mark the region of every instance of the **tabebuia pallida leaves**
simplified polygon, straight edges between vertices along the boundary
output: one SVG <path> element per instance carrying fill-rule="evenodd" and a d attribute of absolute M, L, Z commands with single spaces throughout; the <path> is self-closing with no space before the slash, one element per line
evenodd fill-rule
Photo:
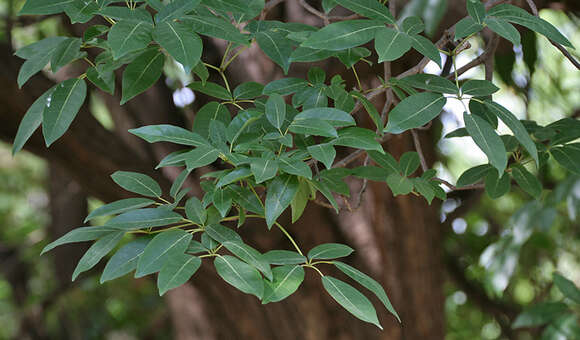
<path fill-rule="evenodd" d="M 15 55 L 25 60 L 16 79 L 20 88 L 41 71 L 62 72 L 67 68 L 79 75 L 59 82 L 39 97 L 25 113 L 14 141 L 13 153 L 20 151 L 41 125 L 47 147 L 64 135 L 83 106 L 86 98 L 99 90 L 118 97 L 122 105 L 137 99 L 179 69 L 182 90 L 192 92 L 200 104 L 189 127 L 163 123 L 132 128 L 128 132 L 148 143 L 173 143 L 176 149 L 161 159 L 156 168 L 179 167 L 172 184 L 160 180 L 160 172 L 139 173 L 122 170 L 110 176 L 122 189 L 137 196 L 108 203 L 90 212 L 85 221 L 99 221 L 100 225 L 79 227 L 44 247 L 43 253 L 63 244 L 94 241 L 74 272 L 75 279 L 111 253 L 100 279 L 103 283 L 133 272 L 135 277 L 156 274 L 159 295 L 188 282 L 205 262 L 211 262 L 219 276 L 232 287 L 259 299 L 264 304 L 282 301 L 300 288 L 307 270 L 313 269 L 332 298 L 354 316 L 381 328 L 374 306 L 363 293 L 343 279 L 350 278 L 375 295 L 390 313 L 400 320 L 380 283 L 346 263 L 335 261 L 352 254 L 353 248 L 335 242 L 319 245 L 305 253 L 287 229 L 288 221 L 299 222 L 312 200 L 339 212 L 353 200 L 351 181 L 378 181 L 394 195 L 422 196 L 428 204 L 447 197 L 447 190 L 482 190 L 494 199 L 508 193 L 513 185 L 539 200 L 544 189 L 535 175 L 548 157 L 570 172 L 580 174 L 580 128 L 576 119 L 567 118 L 535 129 L 493 98 L 499 89 L 493 81 L 425 73 L 425 66 L 429 60 L 443 68 L 443 55 L 452 65 L 468 46 L 467 41 L 486 28 L 516 45 L 522 40 L 514 24 L 524 26 L 567 48 L 572 44 L 550 23 L 514 5 L 502 4 L 488 8 L 480 0 L 466 0 L 467 16 L 455 24 L 452 32 L 436 42 L 424 34 L 432 31 L 428 22 L 415 15 L 394 16 L 383 0 L 334 0 L 321 2 L 322 18 L 336 7 L 354 16 L 322 21 L 320 26 L 263 19 L 272 2 L 236 0 L 110 1 L 26 0 L 20 15 L 67 15 L 72 23 L 91 23 L 97 17 L 101 24 L 88 26 L 82 37 L 48 37 L 18 50 Z M 447 136 L 470 138 L 483 151 L 489 162 L 466 170 L 453 185 L 438 177 L 421 152 L 423 130 L 438 128 L 438 118 L 449 103 L 460 99 L 464 104 L 463 126 Z M 258 51 L 269 59 L 278 77 L 268 83 L 241 82 L 227 70 L 240 56 Z M 262 250 L 238 234 L 248 219 L 262 219 L 265 232 L 282 233 L 293 249 Z M 417 51 L 424 58 L 419 65 L 397 75 L 390 74 L 391 66 Z M 412 138 L 415 148 L 390 154 L 389 138 Z M 329 70 L 304 64 L 334 59 L 342 74 L 328 74 Z M 556 283 L 571 300 L 579 295 L 562 277 Z M 336 278 L 323 274 L 324 265 L 334 265 L 347 278 Z M 382 71 L 371 80 L 359 78 L 361 66 Z M 224 46 L 221 61 L 215 61 L 215 46 Z M 500 122 L 507 126 L 510 134 L 499 135 Z M 199 179 L 201 184 L 192 191 L 191 181 Z M 212 40 L 212 48 L 204 48 L 204 42 Z"/>

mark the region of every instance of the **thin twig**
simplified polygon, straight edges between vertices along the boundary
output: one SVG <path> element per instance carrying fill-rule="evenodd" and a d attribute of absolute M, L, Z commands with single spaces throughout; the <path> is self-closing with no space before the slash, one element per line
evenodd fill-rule
<path fill-rule="evenodd" d="M 560 44 L 552 40 L 553 39 L 548 39 L 552 45 L 556 47 L 576 68 L 580 70 L 580 62 L 569 53 L 567 49 Z M 538 17 L 539 13 L 537 7 L 533 1 L 534 0 L 526 0 L 534 15 L 534 16 Z"/>
<path fill-rule="evenodd" d="M 471 190 L 484 189 L 486 185 L 482 184 L 474 184 L 466 186 L 461 187 L 457 187 L 445 180 L 440 178 L 434 178 L 432 179 L 441 183 L 446 186 L 453 191 L 460 191 Z"/>
<path fill-rule="evenodd" d="M 330 20 L 326 14 L 319 11 L 310 5 L 304 0 L 299 0 L 300 5 L 309 12 L 323 20 L 325 25 L 326 25 L 330 24 Z"/>
<path fill-rule="evenodd" d="M 534 0 L 526 0 L 529 6 L 532 11 L 532 13 L 536 16 L 538 16 L 539 15 L 537 7 L 533 1 Z"/>
<path fill-rule="evenodd" d="M 419 156 L 422 170 L 424 172 L 428 170 L 428 166 L 425 159 L 421 145 L 418 133 L 414 130 L 416 129 L 411 129 L 411 131 L 413 138 L 415 148 Z"/>
<path fill-rule="evenodd" d="M 363 183 L 358 195 L 357 206 L 356 204 L 355 210 L 357 210 L 361 205 L 363 200 L 363 196 L 367 188 L 368 184 L 368 180 L 366 177 L 363 181 Z M 367 155 L 364 162 L 363 161 L 363 166 L 367 166 L 369 163 L 370 159 L 371 158 Z"/>
<path fill-rule="evenodd" d="M 349 164 L 356 160 L 366 152 L 366 151 L 362 149 L 358 149 L 341 160 L 333 165 L 332 168 L 339 168 L 344 167 Z"/>

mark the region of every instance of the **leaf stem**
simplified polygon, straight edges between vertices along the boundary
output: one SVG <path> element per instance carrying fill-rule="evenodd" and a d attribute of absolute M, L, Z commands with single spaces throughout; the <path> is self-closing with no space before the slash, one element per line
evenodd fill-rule
<path fill-rule="evenodd" d="M 224 52 L 220 65 L 220 71 L 223 71 L 224 69 L 224 64 L 225 66 L 226 59 L 232 46 L 232 42 L 229 42 L 227 46 L 225 51 Z"/>
<path fill-rule="evenodd" d="M 228 66 L 244 51 L 248 48 L 248 46 L 244 46 L 242 47 L 236 51 L 236 53 L 224 64 L 222 68 L 223 70 L 227 69 Z"/>
<path fill-rule="evenodd" d="M 290 241 L 293 245 L 300 255 L 304 256 L 301 250 L 290 234 L 289 234 L 285 228 L 281 226 L 278 222 L 275 222 L 275 224 Z"/>
<path fill-rule="evenodd" d="M 324 275 L 319 269 L 314 266 L 310 264 L 303 264 L 302 267 L 306 267 L 314 269 L 321 277 L 324 277 Z"/>
<path fill-rule="evenodd" d="M 360 79 L 356 70 L 355 65 L 352 66 L 353 73 L 355 77 L 357 84 L 358 87 L 361 92 L 362 90 L 362 86 L 360 80 Z"/>

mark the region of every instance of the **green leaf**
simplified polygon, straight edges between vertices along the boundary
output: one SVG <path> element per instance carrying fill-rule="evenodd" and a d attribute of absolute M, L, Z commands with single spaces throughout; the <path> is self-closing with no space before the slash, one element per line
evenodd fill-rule
<path fill-rule="evenodd" d="M 335 127 L 353 126 L 357 124 L 356 123 L 353 117 L 348 113 L 338 109 L 325 107 L 318 107 L 314 108 L 308 109 L 300 113 L 295 116 L 294 121 L 303 120 L 309 121 L 312 119 L 316 119 L 325 121 L 331 125 Z"/>
<path fill-rule="evenodd" d="M 223 226 L 219 224 L 212 224 L 205 227 L 205 232 L 213 239 L 220 243 L 229 242 L 234 242 L 243 243 L 241 237 L 233 230 L 227 227 Z"/>
<path fill-rule="evenodd" d="M 419 168 L 420 164 L 420 160 L 419 156 L 417 152 L 405 152 L 401 157 L 399 162 L 399 166 L 404 176 L 409 176 L 412 174 Z"/>
<path fill-rule="evenodd" d="M 251 170 L 257 183 L 261 183 L 265 181 L 275 177 L 278 170 L 278 162 L 275 160 L 259 158 L 253 160 L 250 164 Z"/>
<path fill-rule="evenodd" d="M 407 34 L 408 35 L 416 35 L 424 31 L 425 27 L 425 25 L 421 19 L 422 18 L 420 18 L 416 16 L 409 16 L 404 19 L 402 23 L 403 32 Z"/>
<path fill-rule="evenodd" d="M 196 66 L 192 69 L 193 73 L 199 77 L 202 83 L 202 85 L 205 85 L 209 77 L 209 72 L 208 68 L 204 65 L 204 63 L 200 61 Z"/>
<path fill-rule="evenodd" d="M 199 242 L 195 240 L 192 240 L 188 246 L 186 253 L 196 253 L 207 252 L 208 249 L 203 246 L 202 243 Z"/>
<path fill-rule="evenodd" d="M 327 169 L 331 168 L 333 163 L 336 156 L 336 151 L 333 145 L 329 143 L 320 144 L 307 147 L 308 151 L 313 158 L 323 163 Z"/>
<path fill-rule="evenodd" d="M 219 151 L 212 147 L 205 146 L 201 146 L 187 153 L 185 158 L 186 164 L 187 169 L 191 170 L 197 168 L 208 165 L 216 161 L 219 156 Z"/>
<path fill-rule="evenodd" d="M 390 28 L 384 27 L 376 31 L 375 42 L 375 49 L 379 57 L 378 62 L 391 61 L 398 59 L 411 48 L 411 41 L 407 34 Z"/>
<path fill-rule="evenodd" d="M 91 246 L 79 261 L 72 275 L 72 282 L 78 277 L 78 275 L 92 268 L 118 244 L 123 237 L 125 232 L 123 231 L 119 231 L 117 232 L 109 233 L 98 240 Z"/>
<path fill-rule="evenodd" d="M 129 64 L 123 73 L 122 86 L 122 94 L 121 105 L 148 89 L 155 84 L 162 74 L 164 62 L 164 55 L 156 49 L 151 49 L 142 54 Z"/>
<path fill-rule="evenodd" d="M 413 191 L 413 182 L 406 177 L 398 173 L 392 173 L 387 177 L 386 181 L 394 196 L 401 195 L 406 195 Z"/>
<path fill-rule="evenodd" d="M 383 153 L 383 148 L 376 140 L 376 135 L 374 132 L 367 129 L 356 127 L 348 127 L 350 128 L 341 129 L 338 133 L 339 137 L 331 142 L 335 145 L 337 145 L 355 148 L 367 150 L 375 150 Z"/>
<path fill-rule="evenodd" d="M 144 208 L 142 209 L 134 210 L 123 213 L 111 219 L 104 224 L 108 227 L 113 227 L 118 229 L 129 230 L 143 229 L 168 225 L 178 222 L 182 220 L 182 216 L 174 212 L 164 208 Z"/>
<path fill-rule="evenodd" d="M 59 13 L 64 11 L 65 7 L 73 3 L 75 0 L 27 0 L 24 4 L 18 15 L 47 15 Z"/>
<path fill-rule="evenodd" d="M 271 95 L 275 93 L 282 95 L 288 95 L 296 92 L 297 91 L 308 87 L 308 83 L 306 80 L 299 78 L 283 78 L 271 82 L 264 87 L 263 94 L 266 95 Z"/>
<path fill-rule="evenodd" d="M 100 284 L 123 276 L 136 269 L 138 260 L 150 240 L 149 238 L 139 238 L 120 248 L 111 258 L 107 263 L 100 278 Z"/>
<path fill-rule="evenodd" d="M 201 259 L 195 256 L 183 254 L 175 254 L 175 255 L 168 257 L 167 260 L 160 271 L 157 279 L 157 283 L 160 297 L 173 288 L 176 288 L 186 283 L 195 273 L 201 265 Z"/>
<path fill-rule="evenodd" d="M 233 195 L 234 199 L 242 208 L 260 215 L 264 215 L 264 209 L 260 200 L 253 192 L 246 188 L 243 188 L 239 186 L 231 185 L 226 188 L 233 191 Z"/>
<path fill-rule="evenodd" d="M 47 91 L 37 99 L 35 101 L 30 107 L 22 119 L 18 128 L 13 144 L 12 155 L 14 155 L 23 148 L 24 145 L 29 139 L 42 122 L 42 116 L 49 99 L 51 96 L 56 86 Z"/>
<path fill-rule="evenodd" d="M 202 4 L 219 11 L 230 12 L 234 14 L 246 14 L 249 10 L 248 6 L 247 1 L 237 0 L 202 0 Z"/>
<path fill-rule="evenodd" d="M 391 154 L 387 153 L 382 153 L 375 151 L 369 151 L 368 154 L 372 160 L 383 168 L 387 170 L 391 173 L 395 172 L 396 173 L 401 172 L 401 170 L 398 163 Z"/>
<path fill-rule="evenodd" d="M 226 241 L 221 244 L 226 248 L 233 254 L 245 262 L 249 264 L 257 269 L 264 274 L 267 279 L 271 281 L 273 278 L 272 271 L 268 262 L 263 256 L 262 254 L 253 248 L 241 242 L 237 241 L 234 242 L 230 241 Z"/>
<path fill-rule="evenodd" d="M 421 127 L 432 120 L 440 114 L 446 102 L 446 98 L 437 93 L 424 92 L 412 95 L 404 99 L 390 112 L 388 122 L 384 131 L 388 133 L 399 134 L 410 129 Z"/>
<path fill-rule="evenodd" d="M 25 46 L 17 50 L 14 54 L 20 58 L 25 59 L 31 59 L 43 54 L 47 54 L 51 55 L 53 50 L 63 41 L 67 40 L 69 38 L 65 37 L 55 36 L 57 37 L 49 37 L 35 42 Z"/>
<path fill-rule="evenodd" d="M 562 293 L 566 297 L 578 304 L 580 304 L 580 289 L 576 286 L 574 282 L 566 278 L 558 273 L 553 273 L 553 279 L 554 283 Z"/>
<path fill-rule="evenodd" d="M 339 210 L 338 204 L 337 203 L 331 191 L 326 184 L 321 181 L 309 181 L 309 184 L 317 190 L 321 192 L 330 203 L 333 207 L 336 213 L 338 214 Z"/>
<path fill-rule="evenodd" d="M 185 210 L 187 218 L 195 223 L 202 225 L 204 225 L 207 219 L 207 212 L 204 208 L 200 200 L 196 197 L 192 197 L 187 200 L 185 206 Z"/>
<path fill-rule="evenodd" d="M 431 182 L 423 178 L 418 177 L 412 179 L 413 185 L 416 192 L 417 192 L 426 199 L 429 204 L 431 204 L 433 199 L 435 198 L 435 190 Z"/>
<path fill-rule="evenodd" d="M 316 49 L 322 49 L 338 51 L 358 46 L 366 43 L 373 39 L 377 30 L 385 26 L 382 22 L 374 20 L 349 20 L 330 24 L 315 32 L 301 45 L 301 46 Z"/>
<path fill-rule="evenodd" d="M 303 281 L 305 275 L 304 270 L 301 266 L 293 265 L 285 265 L 273 269 L 273 280 L 270 282 L 266 281 L 265 284 L 264 296 L 261 303 L 266 304 L 272 302 L 277 302 L 282 300 L 294 293 L 299 287 Z"/>
<path fill-rule="evenodd" d="M 184 15 L 192 11 L 199 5 L 200 1 L 198 0 L 174 0 L 174 1 L 162 7 L 155 16 L 155 22 L 160 23 L 171 21 L 175 19 L 182 19 Z"/>
<path fill-rule="evenodd" d="M 118 171 L 111 175 L 112 180 L 126 190 L 132 192 L 145 196 L 152 197 L 160 197 L 162 193 L 161 189 L 158 183 L 150 177 L 144 174 L 133 172 L 122 171 Z"/>
<path fill-rule="evenodd" d="M 497 171 L 492 170 L 487 173 L 485 181 L 485 190 L 488 195 L 493 199 L 499 198 L 505 194 L 510 191 L 511 185 L 511 177 L 506 173 L 502 173 L 502 176 L 500 178 Z"/>
<path fill-rule="evenodd" d="M 152 36 L 153 26 L 149 23 L 141 21 L 125 20 L 117 22 L 111 29 L 108 34 L 108 43 L 111 48 L 115 60 L 120 58 L 132 52 L 138 51 L 147 47 L 147 46 L 152 40 Z"/>
<path fill-rule="evenodd" d="M 415 74 L 401 79 L 401 81 L 413 87 L 426 90 L 440 93 L 457 94 L 459 93 L 459 91 L 455 84 L 449 80 L 440 76 L 429 74 Z"/>
<path fill-rule="evenodd" d="M 228 213 L 232 205 L 233 198 L 230 191 L 222 190 L 215 190 L 212 195 L 212 199 L 214 207 L 219 211 L 221 217 L 225 217 Z"/>
<path fill-rule="evenodd" d="M 237 167 L 224 176 L 220 178 L 216 186 L 218 188 L 222 187 L 229 184 L 239 181 L 252 175 L 252 172 L 250 168 L 244 167 Z"/>
<path fill-rule="evenodd" d="M 115 6 L 111 5 L 103 8 L 98 12 L 101 16 L 110 18 L 115 20 L 119 22 L 121 21 L 125 21 L 142 22 L 152 26 L 153 24 L 153 19 L 148 11 L 144 7 L 136 8 L 132 9 L 127 6 Z"/>
<path fill-rule="evenodd" d="M 375 294 L 384 305 L 387 310 L 396 317 L 400 324 L 401 320 L 398 314 L 395 310 L 390 301 L 385 291 L 381 285 L 376 281 L 367 275 L 363 273 L 349 265 L 338 261 L 333 261 L 333 263 L 338 269 L 357 282 Z"/>
<path fill-rule="evenodd" d="M 460 20 L 455 26 L 455 41 L 480 31 L 484 28 L 484 26 L 471 17 L 467 17 Z"/>
<path fill-rule="evenodd" d="M 336 0 L 336 3 L 356 13 L 371 19 L 379 20 L 385 22 L 389 24 L 395 24 L 395 20 L 387 7 L 375 0 Z"/>
<path fill-rule="evenodd" d="M 278 161 L 279 161 L 279 165 L 280 169 L 286 173 L 293 175 L 304 177 L 310 179 L 312 178 L 312 172 L 310 168 L 307 164 L 302 161 L 286 157 L 280 157 Z"/>
<path fill-rule="evenodd" d="M 527 308 L 521 313 L 518 316 L 512 325 L 513 329 L 528 327 L 538 327 L 547 324 L 564 314 L 569 312 L 568 306 L 562 302 L 543 302 Z"/>
<path fill-rule="evenodd" d="M 262 31 L 256 34 L 256 40 L 259 46 L 268 57 L 282 68 L 286 75 L 290 66 L 290 57 L 293 53 L 292 42 L 286 38 L 285 34 L 279 31 L 267 30 L 269 31 Z"/>
<path fill-rule="evenodd" d="M 80 49 L 82 41 L 78 38 L 68 38 L 60 42 L 56 47 L 52 54 L 51 61 L 50 60 L 52 72 L 55 73 L 59 70 L 64 66 L 77 59 L 81 58 L 84 55 L 80 53 Z"/>
<path fill-rule="evenodd" d="M 502 37 L 510 41 L 514 45 L 519 45 L 521 42 L 521 38 L 520 34 L 517 29 L 506 21 L 499 18 L 487 17 L 485 20 L 485 24 L 493 31 Z"/>
<path fill-rule="evenodd" d="M 105 236 L 112 233 L 116 233 L 118 230 L 113 228 L 100 226 L 98 227 L 94 227 L 84 227 L 76 228 L 72 230 L 66 234 L 56 240 L 45 246 L 41 252 L 41 255 L 61 245 L 80 242 L 91 241 Z"/>
<path fill-rule="evenodd" d="M 483 23 L 486 16 L 486 12 L 484 4 L 479 0 L 467 0 L 466 3 L 467 10 L 469 14 L 476 22 L 481 24 Z"/>
<path fill-rule="evenodd" d="M 363 166 L 352 169 L 352 175 L 361 178 L 365 178 L 373 181 L 377 181 L 381 182 L 385 181 L 390 173 L 388 170 L 379 167 L 371 166 Z"/>
<path fill-rule="evenodd" d="M 145 198 L 129 198 L 120 200 L 107 204 L 101 206 L 92 211 L 84 220 L 85 223 L 97 217 L 113 215 L 136 209 L 142 208 L 151 205 L 155 203 L 155 201 Z"/>
<path fill-rule="evenodd" d="M 367 49 L 363 47 L 356 47 L 354 48 L 350 48 L 344 51 L 339 51 L 336 55 L 343 64 L 348 68 L 350 68 L 355 65 L 358 61 L 371 55 L 371 52 Z M 329 51 L 326 52 L 330 53 Z"/>
<path fill-rule="evenodd" d="M 376 313 L 376 311 L 370 301 L 361 293 L 353 287 L 346 283 L 329 276 L 322 276 L 322 282 L 325 289 L 333 298 L 336 301 L 344 308 L 360 320 L 371 323 L 382 329 L 382 327 L 379 323 Z"/>
<path fill-rule="evenodd" d="M 217 84 L 210 82 L 204 83 L 196 81 L 189 84 L 188 87 L 195 91 L 198 91 L 209 96 L 225 100 L 233 100 L 232 96 L 227 89 Z"/>
<path fill-rule="evenodd" d="M 299 188 L 291 203 L 292 219 L 292 223 L 294 223 L 301 217 L 312 194 L 310 185 L 305 181 L 299 181 Z"/>
<path fill-rule="evenodd" d="M 233 95 L 236 100 L 253 99 L 261 96 L 265 86 L 259 83 L 250 81 L 251 82 L 245 82 L 237 86 L 234 90 Z"/>
<path fill-rule="evenodd" d="M 161 142 L 169 142 L 182 145 L 196 146 L 209 145 L 209 142 L 198 134 L 176 126 L 163 124 L 161 125 L 154 125 L 146 126 L 135 129 L 130 129 L 129 132 L 141 138 L 150 143 Z"/>
<path fill-rule="evenodd" d="M 47 147 L 63 135 L 67 130 L 79 111 L 86 98 L 87 89 L 85 81 L 77 78 L 73 78 L 65 81 L 57 85 L 47 101 L 47 104 L 43 111 L 42 129 Z"/>
<path fill-rule="evenodd" d="M 27 60 L 23 63 L 20 69 L 18 74 L 17 81 L 19 88 L 20 88 L 33 76 L 42 70 L 47 64 L 50 60 L 51 54 L 54 49 L 42 53 L 37 56 Z"/>
<path fill-rule="evenodd" d="M 15 55 L 23 59 L 27 59 L 21 67 L 17 78 L 18 86 L 21 87 L 28 81 L 28 79 L 43 69 L 51 59 L 54 52 L 61 42 L 68 39 L 65 37 L 50 37 L 36 42 L 26 46 L 16 51 Z"/>
<path fill-rule="evenodd" d="M 323 60 L 335 55 L 337 53 L 334 51 L 324 50 L 307 48 L 305 47 L 299 47 L 293 51 L 290 57 L 289 62 L 313 62 Z"/>
<path fill-rule="evenodd" d="M 573 143 L 571 144 L 567 144 L 561 147 L 557 147 L 550 149 L 550 153 L 559 164 L 568 170 L 576 174 L 580 175 L 580 143 Z"/>
<path fill-rule="evenodd" d="M 507 165 L 507 159 L 505 147 L 500 137 L 486 120 L 476 115 L 464 113 L 464 119 L 467 131 L 481 150 L 486 154 L 491 164 L 497 169 L 499 173 L 503 173 Z"/>
<path fill-rule="evenodd" d="M 142 254 L 139 258 L 135 278 L 139 278 L 158 271 L 162 269 L 167 259 L 183 254 L 187 248 L 191 240 L 193 235 L 180 229 L 172 229 L 174 230 L 165 231 L 158 234 L 149 242 Z"/>
<path fill-rule="evenodd" d="M 542 185 L 540 181 L 532 174 L 520 164 L 514 164 L 511 168 L 513 177 L 519 186 L 525 191 L 537 199 L 541 195 L 542 191 Z"/>
<path fill-rule="evenodd" d="M 489 81 L 485 80 L 475 80 L 471 79 L 466 82 L 461 88 L 461 92 L 465 95 L 478 96 L 487 96 L 491 95 L 499 90 L 499 88 Z"/>
<path fill-rule="evenodd" d="M 357 98 L 362 104 L 369 115 L 369 116 L 379 131 L 383 131 L 383 126 L 382 124 L 381 117 L 375 106 L 362 94 L 360 92 L 354 91 L 350 93 L 352 96 Z"/>
<path fill-rule="evenodd" d="M 462 187 L 476 183 L 487 175 L 488 171 L 492 170 L 494 168 L 488 164 L 483 164 L 469 169 L 463 172 L 457 181 L 457 187 Z"/>
<path fill-rule="evenodd" d="M 266 117 L 268 120 L 275 128 L 280 129 L 284 122 L 286 115 L 286 104 L 283 97 L 278 94 L 272 94 L 266 103 L 265 109 L 266 111 Z"/>
<path fill-rule="evenodd" d="M 426 57 L 434 61 L 441 69 L 442 65 L 441 56 L 437 47 L 431 40 L 419 35 L 408 35 L 410 40 L 412 48 Z"/>
<path fill-rule="evenodd" d="M 347 197 L 350 195 L 350 190 L 348 186 L 344 181 L 343 178 L 351 174 L 351 170 L 342 168 L 334 168 L 336 169 L 325 170 L 321 171 L 318 177 L 321 183 L 325 184 L 328 189 L 332 191 Z"/>
<path fill-rule="evenodd" d="M 277 219 L 291 203 L 298 190 L 299 184 L 295 176 L 286 175 L 276 176 L 267 189 L 267 194 L 265 204 L 265 215 L 268 228 L 270 229 Z"/>
<path fill-rule="evenodd" d="M 332 259 L 349 256 L 354 250 L 350 247 L 343 244 L 333 243 L 325 243 L 317 246 L 313 248 L 308 252 L 307 256 L 310 261 L 315 260 L 323 260 Z"/>
<path fill-rule="evenodd" d="M 224 256 L 220 256 L 215 259 L 214 264 L 218 274 L 228 283 L 241 291 L 245 293 L 254 295 L 260 299 L 262 298 L 264 291 L 264 286 L 262 278 L 259 272 L 253 267 L 231 256 L 225 255 Z"/>
<path fill-rule="evenodd" d="M 202 107 L 196 114 L 193 125 L 193 131 L 201 136 L 205 138 L 209 138 L 209 133 L 211 121 L 217 120 L 225 124 L 229 124 L 231 119 L 230 114 L 227 108 L 223 105 L 219 103 L 215 102 L 209 102 Z"/>
<path fill-rule="evenodd" d="M 338 137 L 336 129 L 330 124 L 327 121 L 319 119 L 298 119 L 294 118 L 296 119 L 291 123 L 288 130 L 296 134 L 311 135 L 329 137 Z"/>
<path fill-rule="evenodd" d="M 522 123 L 515 116 L 515 115 L 501 105 L 494 102 L 490 102 L 486 101 L 485 106 L 494 114 L 506 124 L 514 134 L 515 137 L 528 152 L 532 158 L 536 161 L 536 164 L 539 164 L 538 154 L 537 149 L 535 144 L 531 139 L 529 134 Z"/>
<path fill-rule="evenodd" d="M 210 16 L 189 15 L 189 16 L 184 17 L 184 22 L 192 25 L 194 30 L 199 34 L 217 38 L 245 45 L 247 45 L 249 41 L 249 37 L 243 34 L 234 26 L 229 22 L 221 18 Z"/>
<path fill-rule="evenodd" d="M 86 72 L 87 78 L 90 81 L 102 90 L 110 94 L 114 94 L 115 90 L 115 73 L 112 71 L 102 72 L 101 73 L 97 67 L 89 67 Z"/>
<path fill-rule="evenodd" d="M 568 47 L 573 48 L 573 46 L 568 39 L 564 36 L 552 25 L 546 21 L 529 13 L 521 8 L 507 4 L 502 4 L 492 7 L 488 12 L 488 16 L 494 16 L 526 27 L 533 31 L 541 34 L 558 43 Z"/>
<path fill-rule="evenodd" d="M 273 265 L 285 265 L 302 264 L 307 262 L 307 258 L 294 251 L 280 250 L 272 250 L 267 252 L 263 255 L 267 262 Z"/>
<path fill-rule="evenodd" d="M 157 25 L 153 31 L 153 39 L 171 55 L 175 60 L 183 65 L 186 73 L 189 73 L 192 68 L 196 66 L 200 59 L 203 47 L 203 43 L 199 37 L 190 26 L 179 22 L 166 21 Z"/>

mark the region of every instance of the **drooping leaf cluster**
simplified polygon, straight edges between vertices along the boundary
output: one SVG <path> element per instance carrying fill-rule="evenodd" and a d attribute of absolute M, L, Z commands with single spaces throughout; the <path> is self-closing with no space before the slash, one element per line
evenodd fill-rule
<path fill-rule="evenodd" d="M 65 133 L 84 103 L 89 85 L 112 94 L 121 91 L 121 105 L 143 93 L 161 78 L 166 61 L 181 63 L 185 72 L 197 76 L 187 87 L 214 99 L 197 111 L 192 129 L 169 125 L 155 125 L 130 129 L 132 134 L 150 143 L 170 142 L 184 147 L 164 157 L 157 167 L 183 167 L 166 197 L 153 177 L 119 170 L 111 178 L 124 189 L 147 198 L 132 198 L 110 203 L 91 212 L 86 221 L 99 216 L 115 216 L 100 227 L 79 227 L 47 246 L 43 252 L 65 243 L 95 241 L 77 266 L 72 279 L 96 265 L 129 234 L 135 237 L 114 252 L 103 271 L 101 283 L 135 271 L 135 278 L 156 273 L 160 295 L 188 281 L 200 267 L 203 258 L 211 258 L 218 273 L 227 283 L 265 303 L 280 301 L 296 291 L 304 278 L 304 267 L 319 272 L 324 288 L 338 303 L 358 318 L 381 327 L 372 303 L 352 285 L 324 274 L 317 267 L 330 264 L 376 295 L 389 311 L 398 317 L 382 287 L 369 276 L 335 259 L 348 256 L 353 250 L 345 245 L 325 244 L 313 248 L 306 255 L 277 219 L 290 207 L 293 222 L 298 221 L 309 201 L 323 198 L 338 212 L 337 196 L 349 197 L 351 193 L 344 179 L 349 176 L 386 183 L 394 195 L 418 194 L 430 202 L 447 197 L 435 170 L 422 168 L 420 151 L 404 153 L 398 160 L 382 148 L 388 137 L 421 128 L 437 118 L 448 100 L 470 100 L 463 117 L 465 125 L 446 137 L 470 137 L 485 154 L 490 162 L 467 170 L 452 189 L 484 182 L 486 192 L 495 199 L 508 192 L 513 181 L 531 196 L 540 197 L 544 189 L 532 171 L 552 158 L 573 173 L 580 173 L 580 131 L 577 120 L 565 119 L 543 126 L 520 119 L 492 99 L 498 88 L 489 80 L 471 79 L 464 81 L 416 71 L 381 81 L 377 89 L 349 88 L 340 74 L 329 78 L 323 69 L 312 67 L 304 78 L 285 77 L 266 84 L 247 82 L 231 88 L 225 72 L 232 61 L 254 43 L 287 74 L 292 64 L 336 58 L 357 77 L 357 63 L 390 62 L 403 57 L 411 48 L 442 67 L 442 55 L 455 60 L 466 41 L 486 27 L 517 45 L 521 38 L 512 24 L 522 25 L 562 45 L 572 47 L 568 40 L 547 22 L 515 6 L 504 4 L 487 9 L 481 1 L 467 0 L 468 16 L 457 23 L 452 41 L 456 48 L 447 50 L 422 35 L 426 25 L 415 15 L 398 21 L 383 3 L 376 0 L 338 0 L 324 4 L 327 11 L 338 5 L 359 15 L 359 19 L 337 21 L 320 28 L 298 23 L 258 20 L 265 7 L 265 0 L 177 0 L 166 2 L 156 0 L 119 2 L 108 0 L 27 0 L 20 15 L 44 15 L 64 12 L 73 23 L 84 23 L 99 17 L 103 24 L 89 26 L 82 37 L 50 37 L 18 50 L 15 54 L 25 60 L 17 79 L 20 86 L 49 64 L 52 72 L 80 59 L 89 65 L 81 76 L 58 83 L 35 101 L 24 117 L 13 145 L 16 153 L 40 125 L 48 147 Z M 272 250 L 262 254 L 241 238 L 233 227 L 241 228 L 248 217 L 264 219 L 269 230 L 274 226 L 288 237 L 295 250 Z M 204 63 L 202 37 L 226 40 L 228 48 L 220 65 Z M 202 194 L 192 198 L 183 183 L 198 169 L 218 163 L 224 169 L 203 175 Z M 354 167 L 335 158 L 344 151 L 367 154 L 372 164 Z M 371 100 L 387 92 L 394 94 L 396 104 L 381 113 Z M 498 135 L 497 128 L 500 121 L 512 131 L 510 135 Z M 220 73 L 223 83 L 209 82 L 209 72 Z M 362 108 L 374 126 L 362 126 Z M 122 89 L 115 88 L 117 74 L 122 76 Z"/>

